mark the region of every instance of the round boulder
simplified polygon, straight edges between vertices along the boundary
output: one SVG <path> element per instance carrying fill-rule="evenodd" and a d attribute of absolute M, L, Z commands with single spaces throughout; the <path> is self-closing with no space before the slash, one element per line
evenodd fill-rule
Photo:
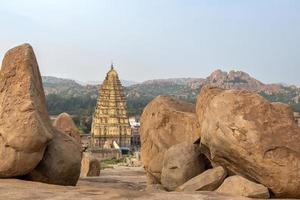
<path fill-rule="evenodd" d="M 276 197 L 296 198 L 300 198 L 300 129 L 295 122 L 293 113 L 289 106 L 279 103 L 271 103 L 256 93 L 243 90 L 225 90 L 207 86 L 202 89 L 197 101 L 197 113 L 201 128 L 201 149 L 212 162 L 218 165 L 224 166 L 229 171 L 260 183 L 269 188 Z"/>
<path fill-rule="evenodd" d="M 37 181 L 51 184 L 75 186 L 76 185 L 80 175 L 81 163 L 81 149 L 77 142 L 71 137 L 55 129 L 54 137 L 48 145 L 44 155 L 43 159 L 35 169 L 25 176 L 25 179 L 33 181 Z"/>
<path fill-rule="evenodd" d="M 72 137 L 81 145 L 81 142 L 80 133 L 73 120 L 69 114 L 65 113 L 61 113 L 55 120 L 53 124 L 53 126 L 62 132 L 67 134 Z"/>
<path fill-rule="evenodd" d="M 195 144 L 191 144 L 187 142 L 182 143 L 178 144 L 171 147 L 166 151 L 164 156 L 163 165 L 161 176 L 161 182 L 164 187 L 169 191 L 174 191 L 177 187 L 181 185 L 195 176 L 199 175 L 201 173 L 205 170 L 205 162 L 203 156 L 200 152 L 199 146 Z"/>

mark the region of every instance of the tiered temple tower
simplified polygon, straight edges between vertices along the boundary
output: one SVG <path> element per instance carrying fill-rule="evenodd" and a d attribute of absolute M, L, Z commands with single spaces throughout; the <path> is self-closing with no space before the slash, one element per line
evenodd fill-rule
<path fill-rule="evenodd" d="M 108 145 L 112 145 L 115 141 L 120 147 L 130 147 L 131 143 L 131 130 L 128 119 L 126 101 L 122 85 L 118 77 L 118 74 L 112 65 L 110 70 L 107 74 L 105 80 L 104 80 L 100 89 L 95 112 L 93 116 L 92 126 L 91 133 L 92 134 L 91 141 L 92 148 L 107 148 Z"/>

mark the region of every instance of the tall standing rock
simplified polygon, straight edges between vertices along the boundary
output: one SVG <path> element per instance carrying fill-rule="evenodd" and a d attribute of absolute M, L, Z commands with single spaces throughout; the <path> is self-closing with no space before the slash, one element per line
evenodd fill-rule
<path fill-rule="evenodd" d="M 34 169 L 42 159 L 46 146 L 49 141 L 52 137 L 52 131 L 50 121 L 46 107 L 46 103 L 40 74 L 37 62 L 32 47 L 28 44 L 24 44 L 8 51 L 4 57 L 0 74 L 0 161 L 0 177 L 11 177 L 23 175 Z"/>
<path fill-rule="evenodd" d="M 8 51 L 4 58 L 0 74 L 0 171 L 0 177 L 21 177 L 35 181 L 65 185 L 75 185 L 80 174 L 81 156 L 80 147 L 76 141 L 68 135 L 61 133 L 52 126 L 50 120 L 47 110 L 45 97 L 38 65 L 32 48 L 29 44 L 24 44 Z"/>
<path fill-rule="evenodd" d="M 163 166 L 163 160 L 165 151 L 167 150 L 172 146 L 185 141 L 192 143 L 199 138 L 200 129 L 195 112 L 195 105 L 177 100 L 173 98 L 164 96 L 158 96 L 146 106 L 141 117 L 141 156 L 147 175 L 149 183 L 160 183 L 161 173 Z"/>
<path fill-rule="evenodd" d="M 236 90 L 224 90 L 208 86 L 203 88 L 197 100 L 197 113 L 201 127 L 201 149 L 212 162 L 225 167 L 230 171 L 248 178 L 264 185 L 270 189 L 276 197 L 281 197 L 300 198 L 300 129 L 296 124 L 294 119 L 292 110 L 286 105 L 278 103 L 270 103 L 262 97 L 253 92 Z"/>
<path fill-rule="evenodd" d="M 72 137 L 81 145 L 81 142 L 80 133 L 73 120 L 69 114 L 65 113 L 61 113 L 56 119 L 53 124 L 53 126 L 62 132 L 67 134 Z"/>
<path fill-rule="evenodd" d="M 88 177 L 99 176 L 100 174 L 101 168 L 100 161 L 93 156 L 92 154 L 84 152 L 82 158 L 81 164 L 81 168 L 80 177 Z"/>

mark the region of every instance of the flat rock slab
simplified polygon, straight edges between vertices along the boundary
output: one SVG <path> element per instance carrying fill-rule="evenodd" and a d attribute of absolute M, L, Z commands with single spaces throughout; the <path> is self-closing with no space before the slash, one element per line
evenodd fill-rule
<path fill-rule="evenodd" d="M 208 169 L 208 170 L 193 178 L 188 181 L 176 189 L 176 191 L 212 191 L 218 188 L 222 183 L 227 175 L 227 174 L 226 170 L 221 166 L 219 166 L 217 167 L 212 169 Z"/>
<path fill-rule="evenodd" d="M 142 168 L 117 167 L 114 169 L 106 169 L 102 171 L 100 177 L 80 179 L 76 187 L 68 186 L 63 186 L 53 185 L 36 182 L 25 181 L 14 179 L 0 179 L 0 199 L 11 200 L 38 200 L 43 199 L 60 200 L 65 199 L 80 200 L 78 199 L 91 200 L 97 199 L 106 200 L 126 200 L 130 199 L 139 200 L 159 200 L 163 199 L 168 200 L 168 199 L 177 200 L 208 200 L 206 199 L 215 200 L 246 200 L 249 198 L 241 197 L 236 197 L 219 194 L 215 192 L 180 193 L 176 192 L 146 192 L 146 175 Z"/>

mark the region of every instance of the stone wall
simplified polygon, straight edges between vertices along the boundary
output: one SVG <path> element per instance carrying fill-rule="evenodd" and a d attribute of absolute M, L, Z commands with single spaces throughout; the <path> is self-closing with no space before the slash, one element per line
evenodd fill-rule
<path fill-rule="evenodd" d="M 296 121 L 297 122 L 299 127 L 300 127 L 300 113 L 298 112 L 294 112 L 294 116 Z"/>
<path fill-rule="evenodd" d="M 90 150 L 90 151 L 94 157 L 101 161 L 102 160 L 110 159 L 115 158 L 120 158 L 121 156 L 121 151 L 117 149 L 92 149 L 94 150 Z"/>

